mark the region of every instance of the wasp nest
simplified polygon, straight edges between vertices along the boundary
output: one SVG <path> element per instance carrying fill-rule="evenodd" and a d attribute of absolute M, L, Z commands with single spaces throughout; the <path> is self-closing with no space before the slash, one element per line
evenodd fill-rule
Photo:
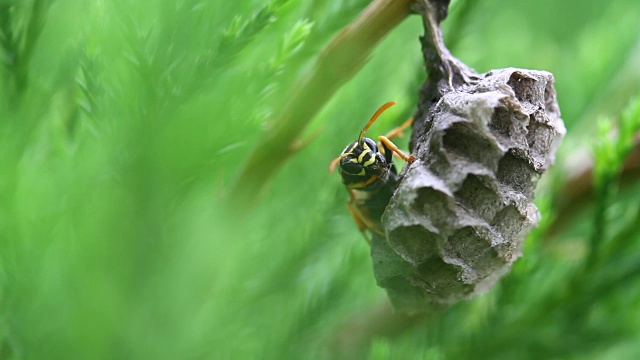
<path fill-rule="evenodd" d="M 375 274 L 379 285 L 386 288 L 396 309 L 419 310 L 428 303 L 446 306 L 488 290 L 503 275 L 508 272 L 512 264 L 521 254 L 522 244 L 529 230 L 538 223 L 539 213 L 532 200 L 537 181 L 554 160 L 554 153 L 565 131 L 558 107 L 551 73 L 510 68 L 475 76 L 474 83 L 444 93 L 417 118 L 413 136 L 413 155 L 418 159 L 403 170 L 401 183 L 382 217 L 387 239 L 377 235 L 373 240 L 372 251 Z"/>

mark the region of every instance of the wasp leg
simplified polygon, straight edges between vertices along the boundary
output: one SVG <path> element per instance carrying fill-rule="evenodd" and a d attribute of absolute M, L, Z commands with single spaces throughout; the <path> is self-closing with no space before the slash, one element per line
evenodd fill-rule
<path fill-rule="evenodd" d="M 358 214 L 357 210 L 355 208 L 354 202 L 350 200 L 348 203 L 348 208 L 351 215 L 358 228 L 368 244 L 370 245 L 371 244 L 371 240 L 367 233 L 366 234 L 367 227 Z"/>
<path fill-rule="evenodd" d="M 378 139 L 384 146 L 396 154 L 402 159 L 408 163 L 411 163 L 415 161 L 415 157 L 412 155 L 408 155 L 403 152 L 388 138 L 384 136 L 379 136 Z"/>
<path fill-rule="evenodd" d="M 393 129 L 388 133 L 384 136 L 388 139 L 392 139 L 396 137 L 401 137 L 403 133 L 404 130 L 410 126 L 413 122 L 413 117 L 410 117 L 409 119 L 402 124 Z"/>
<path fill-rule="evenodd" d="M 348 202 L 348 209 L 360 231 L 369 245 L 371 244 L 371 238 L 368 236 L 366 231 L 367 229 L 380 235 L 384 237 L 384 233 L 369 219 L 360 212 L 358 205 L 358 201 L 355 197 L 352 191 L 349 192 L 351 196 Z"/>

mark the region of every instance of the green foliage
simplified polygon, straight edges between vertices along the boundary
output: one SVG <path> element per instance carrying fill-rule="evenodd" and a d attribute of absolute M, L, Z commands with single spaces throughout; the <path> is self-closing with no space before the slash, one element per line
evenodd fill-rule
<path fill-rule="evenodd" d="M 388 100 L 398 101 L 368 132 L 382 134 L 411 115 L 424 76 L 418 38 L 422 31 L 420 18 L 410 17 L 383 41 L 368 64 L 332 98 L 307 131 L 317 135 L 280 170 L 251 213 L 235 214 L 227 194 L 240 166 L 276 111 L 322 47 L 368 3 L 362 0 L 321 2 L 285 1 L 88 1 L 0 1 L 0 359 L 32 359 L 333 358 L 350 347 L 335 340 L 342 334 L 358 337 L 344 326 L 370 316 L 386 294 L 374 285 L 369 250 L 345 209 L 347 195 L 337 176 L 326 173 L 329 162 L 355 137 L 374 109 Z M 640 239 L 640 182 L 620 173 L 640 124 L 637 63 L 640 40 L 640 4 L 636 1 L 483 1 L 463 12 L 466 1 L 456 1 L 444 32 L 455 31 L 457 44 L 451 51 L 479 71 L 505 66 L 540 68 L 554 72 L 568 135 L 554 171 L 537 194 L 546 223 L 528 239 L 525 255 L 507 278 L 488 294 L 455 307 L 393 337 L 377 337 L 359 353 L 371 359 L 542 358 L 630 358 L 639 357 Z M 574 156 L 585 148 L 595 149 L 595 195 L 565 218 L 560 211 Z M 599 131 L 593 118 L 619 118 L 617 127 L 606 121 Z M 623 102 L 635 94 L 636 100 L 622 113 Z M 560 230 L 551 235 L 546 230 L 559 223 Z"/>
<path fill-rule="evenodd" d="M 601 252 L 600 244 L 608 238 L 606 231 L 609 226 L 609 220 L 607 216 L 607 210 L 613 203 L 617 188 L 619 175 L 623 169 L 624 163 L 633 147 L 640 129 L 640 95 L 625 109 L 621 116 L 615 134 L 611 120 L 602 120 L 599 124 L 599 138 L 595 145 L 594 183 L 596 210 L 594 222 L 595 227 L 591 238 L 590 261 L 594 263 Z"/>

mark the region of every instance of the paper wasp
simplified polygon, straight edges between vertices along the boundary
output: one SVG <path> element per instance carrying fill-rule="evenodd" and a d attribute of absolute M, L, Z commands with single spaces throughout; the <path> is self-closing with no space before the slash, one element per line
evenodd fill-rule
<path fill-rule="evenodd" d="M 342 180 L 350 195 L 348 203 L 348 208 L 358 227 L 370 244 L 370 239 L 366 233 L 367 229 L 374 233 L 384 236 L 381 222 L 381 218 L 384 211 L 397 187 L 399 178 L 396 167 L 392 160 L 394 153 L 409 164 L 416 160 L 413 156 L 404 154 L 390 139 L 401 134 L 404 129 L 411 125 L 413 119 L 411 118 L 385 136 L 378 136 L 378 144 L 373 140 L 363 136 L 367 130 L 385 110 L 394 105 L 393 101 L 384 104 L 378 109 L 361 131 L 357 140 L 349 145 L 342 151 L 341 155 L 332 161 L 329 168 L 331 173 L 338 164 Z"/>

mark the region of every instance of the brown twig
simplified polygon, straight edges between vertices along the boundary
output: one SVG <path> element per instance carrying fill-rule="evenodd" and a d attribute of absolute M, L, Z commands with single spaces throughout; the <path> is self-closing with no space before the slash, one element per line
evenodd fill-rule
<path fill-rule="evenodd" d="M 265 131 L 242 167 L 231 191 L 233 202 L 244 208 L 253 203 L 268 181 L 294 152 L 293 148 L 305 128 L 324 105 L 343 84 L 357 73 L 364 64 L 379 41 L 410 14 L 409 5 L 412 0 L 374 0 L 356 19 L 339 33 L 332 40 L 322 51 L 312 69 L 299 79 L 289 100 L 273 119 L 271 127 Z"/>

